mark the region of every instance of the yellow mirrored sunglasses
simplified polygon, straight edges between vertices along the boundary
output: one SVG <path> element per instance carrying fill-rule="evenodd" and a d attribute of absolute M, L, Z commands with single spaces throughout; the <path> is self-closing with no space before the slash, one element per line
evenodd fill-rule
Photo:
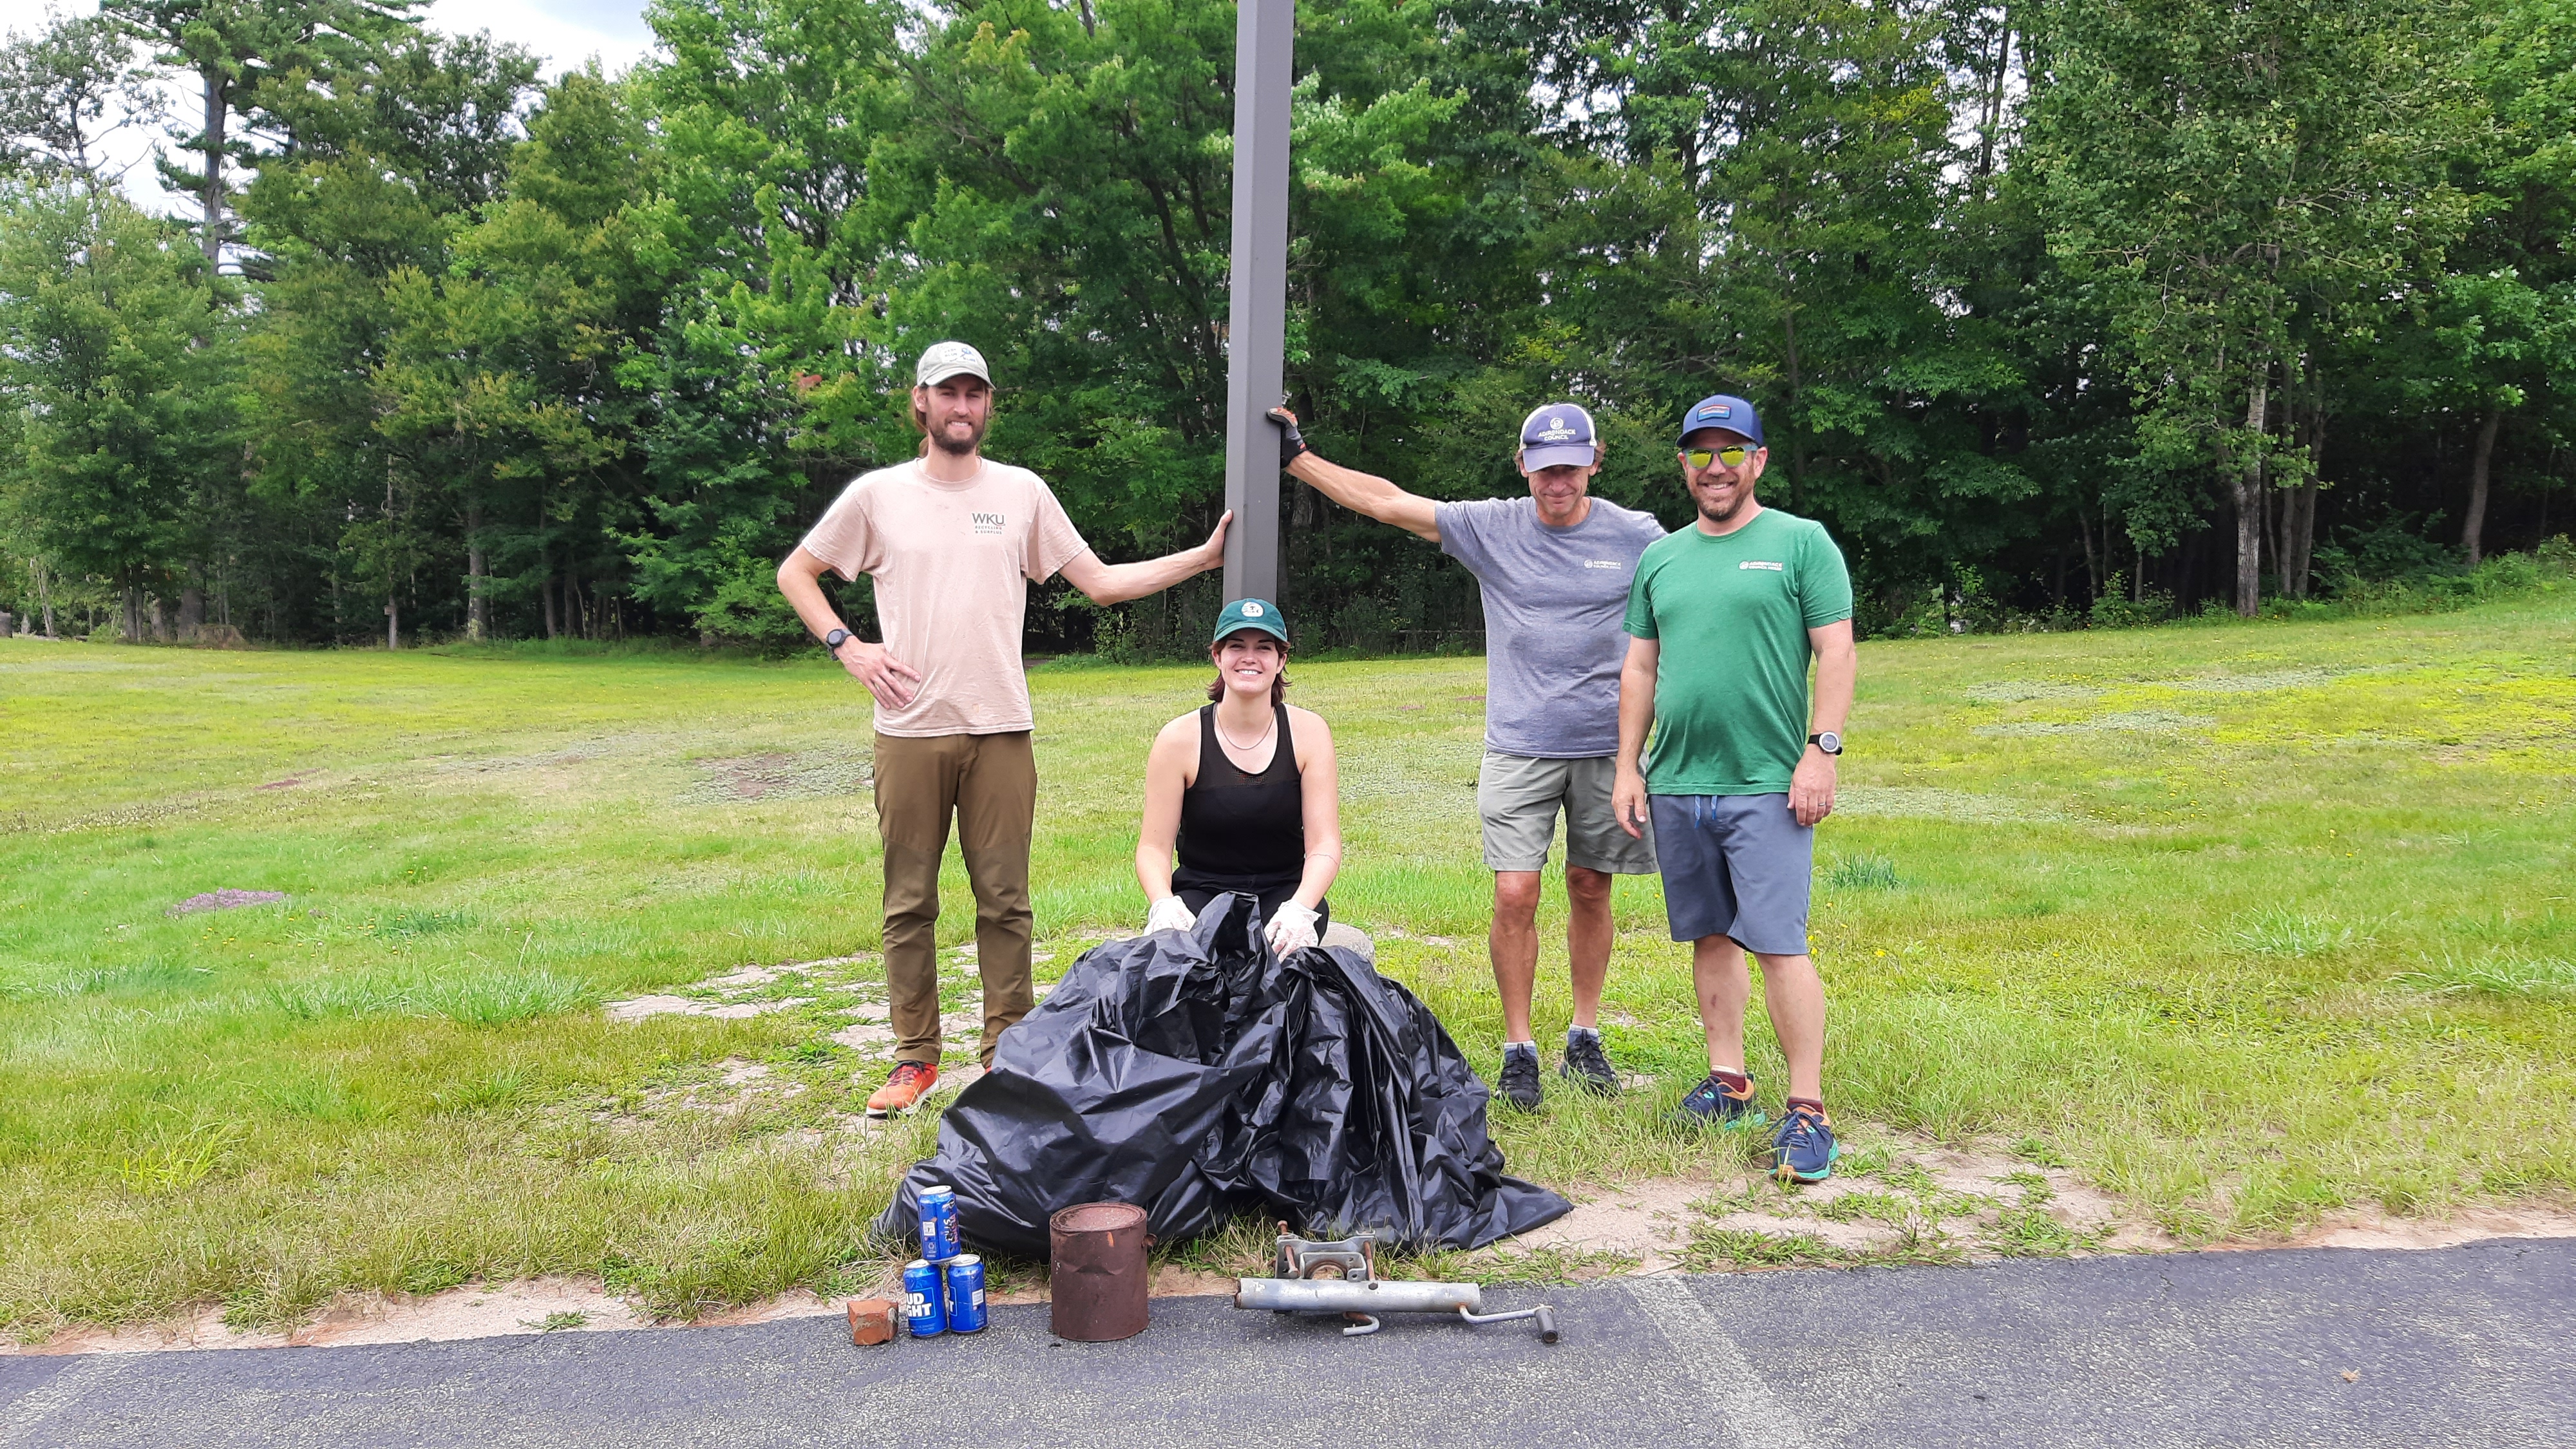
<path fill-rule="evenodd" d="M 1713 450 L 1701 449 L 1688 451 L 1685 456 L 1690 467 L 1695 470 L 1706 470 L 1713 460 L 1721 462 L 1730 469 L 1740 467 L 1753 450 L 1745 446 L 1737 445 Z"/>

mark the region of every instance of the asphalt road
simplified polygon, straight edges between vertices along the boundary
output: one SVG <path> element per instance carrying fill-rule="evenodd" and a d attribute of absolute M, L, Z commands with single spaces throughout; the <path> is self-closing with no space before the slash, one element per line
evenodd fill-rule
<path fill-rule="evenodd" d="M 2283 1251 L 2016 1263 L 1969 1268 L 1790 1272 L 1624 1281 L 1550 1292 L 1564 1339 L 1542 1346 L 1526 1323 L 1478 1328 L 1428 1317 L 1392 1317 L 1377 1336 L 1344 1340 L 1330 1321 L 1238 1312 L 1224 1299 L 1157 1300 L 1148 1332 L 1121 1344 L 1065 1344 L 1050 1337 L 1045 1308 L 999 1308 L 985 1334 L 854 1349 L 837 1318 L 697 1330 L 537 1335 L 437 1344 L 0 1360 L 0 1446 L 230 1446 L 743 1446 L 1514 1445 L 1548 1446 L 2059 1445 L 2576 1446 L 2576 1240 L 2537 1240 L 2415 1252 Z M 1495 1292 L 1487 1306 L 1521 1306 L 1543 1295 Z"/>

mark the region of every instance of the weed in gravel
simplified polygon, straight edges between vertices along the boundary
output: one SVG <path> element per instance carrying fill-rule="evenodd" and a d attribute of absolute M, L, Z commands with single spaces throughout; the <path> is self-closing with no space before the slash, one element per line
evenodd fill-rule
<path fill-rule="evenodd" d="M 1860 1255 L 1830 1245 L 1812 1234 L 1797 1233 L 1775 1234 L 1745 1229 L 1728 1229 L 1705 1223 L 1695 1224 L 1680 1257 L 1684 1266 L 1700 1273 L 1734 1269 L 1800 1266 L 1847 1266 Z"/>
<path fill-rule="evenodd" d="M 2060 1257 L 2096 1245 L 2096 1236 L 2063 1223 L 2047 1209 L 2055 1194 L 2044 1177 L 2034 1171 L 2015 1171 L 2003 1180 L 2019 1189 L 2019 1202 L 1999 1208 L 1993 1224 L 1982 1237 L 1982 1244 L 1991 1251 L 2007 1257 Z"/>

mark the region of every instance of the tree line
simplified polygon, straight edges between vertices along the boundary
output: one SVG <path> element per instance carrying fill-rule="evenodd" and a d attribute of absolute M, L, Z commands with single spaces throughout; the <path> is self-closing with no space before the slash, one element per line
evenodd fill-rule
<path fill-rule="evenodd" d="M 541 69 L 510 43 L 429 31 L 402 0 L 106 0 L 98 14 L 53 14 L 0 48 L 0 601 L 134 639 L 228 632 L 284 642 L 666 636 L 786 647 L 800 636 L 769 581 L 777 559 L 849 476 L 915 452 L 903 395 L 919 347 L 955 335 L 985 350 L 1003 386 L 989 451 L 1042 473 L 1105 557 L 1165 549 L 1210 527 L 1221 500 L 1234 7 L 1219 0 L 654 0 L 652 54 L 623 75 Z M 1512 429 L 1534 402 L 1571 395 L 1595 406 L 1610 446 L 1599 492 L 1682 523 L 1670 432 L 1680 406 L 1716 389 L 1753 396 L 1769 424 L 1769 501 L 1825 520 L 1851 558 L 1869 632 L 2015 619 L 2039 625 L 2306 599 L 2531 545 L 2566 527 L 2565 440 L 2576 395 L 2576 0 L 1320 0 L 1298 13 L 1288 387 L 1324 452 L 1439 499 L 1513 492 Z M 1287 490 L 1288 603 L 1312 638 L 1372 648 L 1462 638 L 1476 623 L 1472 581 L 1422 547 Z M 1037 645 L 1151 654 L 1186 646 L 1192 592 L 1107 612 L 1057 590 L 1032 615 Z M 166 206 L 138 209 L 106 159 L 114 127 L 153 127 Z"/>

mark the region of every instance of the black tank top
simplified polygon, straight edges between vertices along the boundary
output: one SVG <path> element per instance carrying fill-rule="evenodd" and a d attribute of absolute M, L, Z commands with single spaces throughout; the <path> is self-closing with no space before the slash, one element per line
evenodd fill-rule
<path fill-rule="evenodd" d="M 1286 706 L 1275 704 L 1275 743 L 1269 764 L 1259 774 L 1246 773 L 1228 757 L 1218 742 L 1212 704 L 1199 710 L 1201 743 L 1196 779 L 1184 793 L 1173 883 L 1176 890 L 1253 889 L 1296 882 L 1302 875 L 1305 857 L 1301 780 Z"/>

